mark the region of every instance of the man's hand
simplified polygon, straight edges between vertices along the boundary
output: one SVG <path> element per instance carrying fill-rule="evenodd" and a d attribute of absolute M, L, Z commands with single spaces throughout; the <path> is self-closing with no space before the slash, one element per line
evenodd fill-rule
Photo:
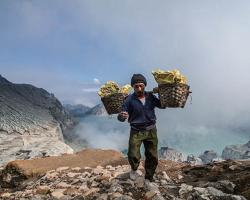
<path fill-rule="evenodd" d="M 128 112 L 123 111 L 119 113 L 119 117 L 123 120 L 125 121 L 125 120 L 129 117 Z"/>
<path fill-rule="evenodd" d="M 159 93 L 159 89 L 160 88 L 157 87 L 153 88 L 153 93 Z"/>

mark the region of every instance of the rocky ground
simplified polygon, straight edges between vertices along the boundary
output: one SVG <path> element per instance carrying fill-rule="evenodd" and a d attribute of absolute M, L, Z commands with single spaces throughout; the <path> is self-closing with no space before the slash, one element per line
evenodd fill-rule
<path fill-rule="evenodd" d="M 198 199 L 205 200 L 213 199 L 236 200 L 243 200 L 250 199 L 250 161 L 227 161 L 212 163 L 205 165 L 192 166 L 189 164 L 160 159 L 155 176 L 155 185 L 154 189 L 145 187 L 144 180 L 143 160 L 139 168 L 140 176 L 135 180 L 131 180 L 129 177 L 130 168 L 126 159 L 113 151 L 103 153 L 103 151 L 94 151 L 94 154 L 100 156 L 97 161 L 93 156 L 93 151 L 89 151 L 79 162 L 77 168 L 77 163 L 72 164 L 72 160 L 69 159 L 60 165 L 55 165 L 54 169 L 46 170 L 35 175 L 30 173 L 30 177 L 20 177 L 26 173 L 20 169 L 25 169 L 25 163 L 30 164 L 29 160 L 23 161 L 22 166 L 20 163 L 2 171 L 1 176 L 1 186 L 0 199 L 56 199 L 111 200 L 137 200 L 141 199 L 150 200 L 172 199 L 179 200 L 194 200 Z M 20 178 L 20 182 L 17 181 L 14 185 L 2 184 L 11 180 L 14 175 L 16 179 Z M 105 156 L 109 156 L 110 152 L 114 160 L 107 161 Z M 42 157 L 41 161 L 49 161 Z M 20 173 L 13 173 L 16 169 Z M 60 162 L 57 157 L 56 163 Z M 85 158 L 90 164 L 85 162 Z"/>

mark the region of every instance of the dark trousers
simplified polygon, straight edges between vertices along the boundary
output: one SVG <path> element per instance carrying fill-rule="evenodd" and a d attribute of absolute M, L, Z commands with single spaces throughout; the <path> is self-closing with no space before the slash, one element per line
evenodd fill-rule
<path fill-rule="evenodd" d="M 151 181 L 153 180 L 153 176 L 155 172 L 156 168 L 158 164 L 158 156 L 157 147 L 158 145 L 157 130 L 158 129 L 154 128 L 150 130 L 140 131 L 136 131 L 131 129 L 130 134 L 129 143 L 128 156 L 128 160 L 133 170 L 137 170 L 138 167 L 140 163 L 141 154 L 140 153 L 140 148 L 142 143 L 144 144 L 145 152 L 145 171 L 146 171 L 145 175 L 145 179 L 149 179 Z"/>

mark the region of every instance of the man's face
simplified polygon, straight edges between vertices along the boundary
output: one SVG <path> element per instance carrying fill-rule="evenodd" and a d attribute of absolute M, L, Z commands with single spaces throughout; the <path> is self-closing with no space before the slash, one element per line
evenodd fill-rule
<path fill-rule="evenodd" d="M 144 95 L 145 86 L 144 83 L 135 83 L 133 86 L 135 92 L 138 97 L 139 95 L 139 97 Z"/>

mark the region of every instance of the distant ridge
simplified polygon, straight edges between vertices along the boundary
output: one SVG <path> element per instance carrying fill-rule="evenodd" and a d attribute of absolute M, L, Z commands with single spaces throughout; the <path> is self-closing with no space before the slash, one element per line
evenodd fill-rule
<path fill-rule="evenodd" d="M 69 112 L 72 116 L 77 117 L 86 117 L 91 115 L 102 116 L 108 116 L 108 115 L 103 104 L 101 103 L 100 103 L 93 107 L 89 107 L 81 104 L 73 105 L 69 104 L 65 104 L 63 105 L 67 112 Z"/>
<path fill-rule="evenodd" d="M 81 104 L 73 105 L 69 104 L 65 104 L 63 105 L 66 110 L 72 115 L 75 117 L 84 117 L 86 112 L 90 110 L 91 108 L 87 106 Z"/>
<path fill-rule="evenodd" d="M 90 115 L 104 116 L 108 116 L 108 115 L 105 109 L 103 104 L 101 103 L 99 104 L 98 104 L 90 109 L 85 113 L 85 116 Z"/>
<path fill-rule="evenodd" d="M 11 84 L 11 82 L 10 82 L 6 79 L 0 74 L 0 84 Z"/>

